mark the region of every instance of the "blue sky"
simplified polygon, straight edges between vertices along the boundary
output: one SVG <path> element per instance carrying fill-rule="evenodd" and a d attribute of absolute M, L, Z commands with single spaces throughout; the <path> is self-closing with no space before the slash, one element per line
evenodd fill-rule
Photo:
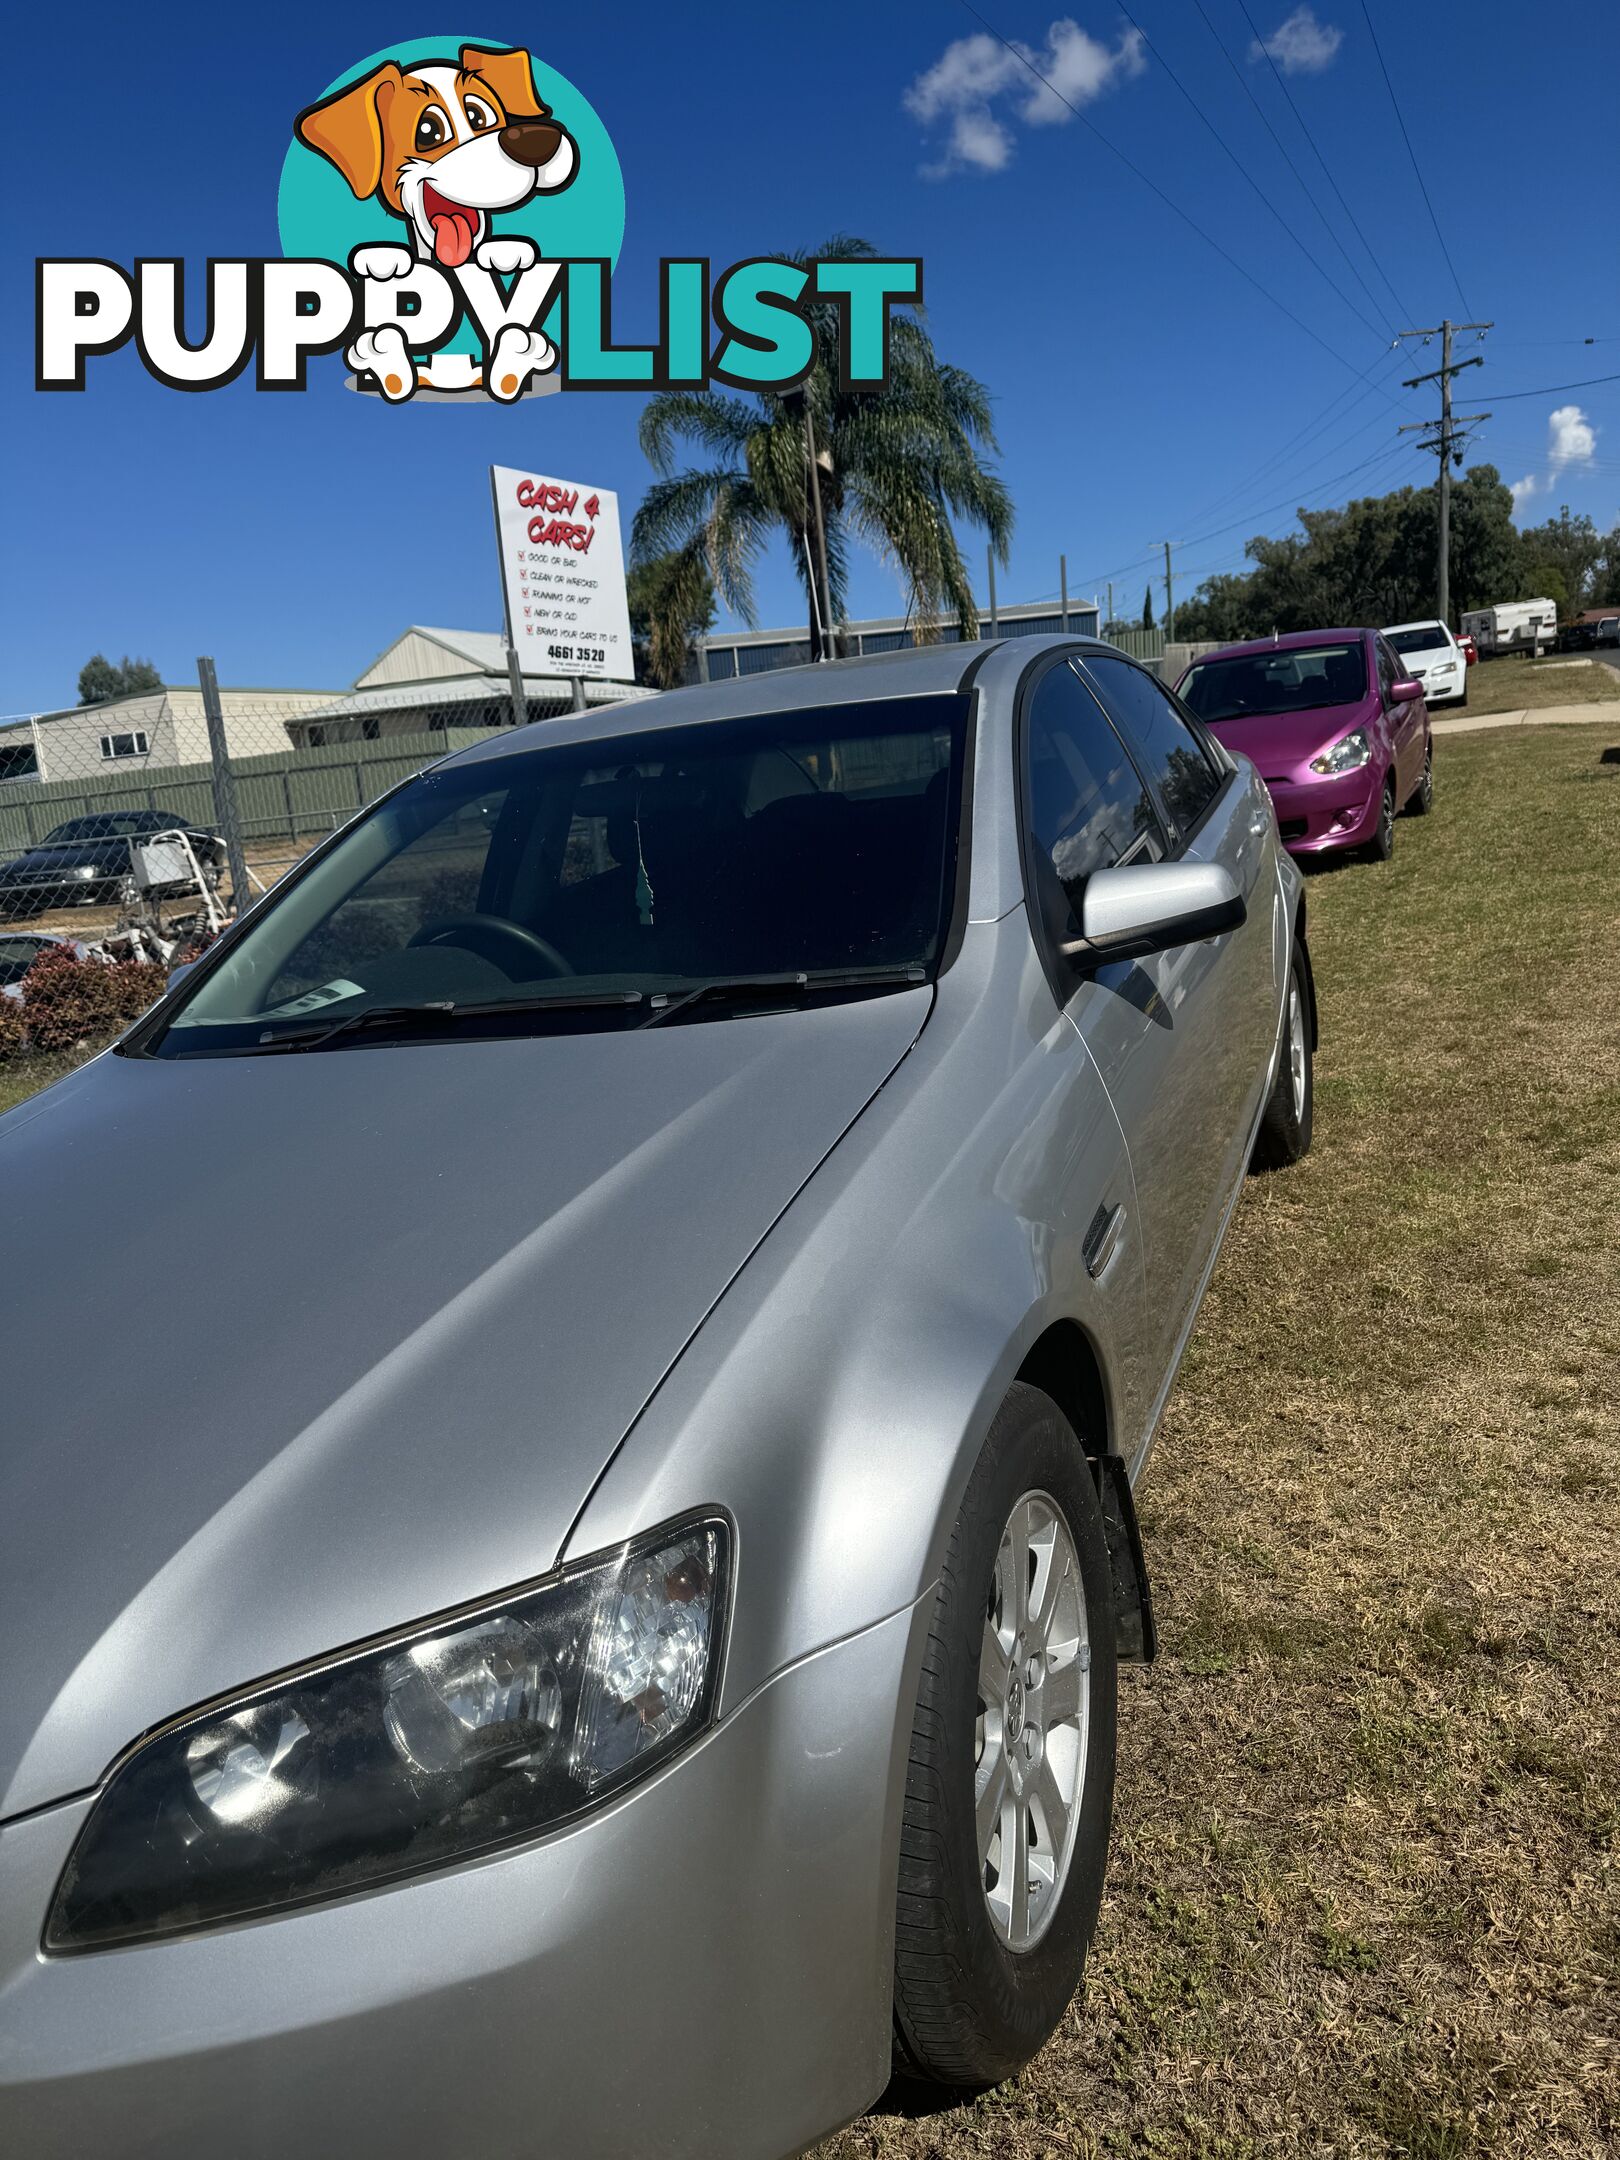
<path fill-rule="evenodd" d="M 567 394 L 517 406 L 387 408 L 344 391 L 338 360 L 316 363 L 306 395 L 176 394 L 148 379 L 131 350 L 94 362 L 82 397 L 32 391 L 32 257 L 276 254 L 275 188 L 294 113 L 366 52 L 421 34 L 525 44 L 587 92 L 614 137 L 627 185 L 627 236 L 615 286 L 616 334 L 651 335 L 659 255 L 703 252 L 719 265 L 848 230 L 925 261 L 931 331 L 943 353 L 990 385 L 1018 521 L 1003 599 L 1055 594 L 1061 549 L 1075 594 L 1098 592 L 1112 571 L 1121 608 L 1138 611 L 1155 542 L 1178 541 L 1178 587 L 1240 562 L 1245 536 L 1286 528 L 1292 509 L 1433 475 L 1394 429 L 1435 409 L 1397 387 L 1438 353 L 1388 350 L 1389 329 L 1469 314 L 1497 324 L 1458 392 L 1463 409 L 1495 407 L 1478 452 L 1532 487 L 1520 512 L 1531 521 L 1567 502 L 1608 526 L 1620 519 L 1620 381 L 1555 393 L 1543 387 L 1620 373 L 1620 307 L 1609 224 L 1620 189 L 1620 136 L 1611 113 L 1620 19 L 1610 0 L 1573 0 L 1539 28 L 1497 0 L 1369 0 L 1456 277 L 1425 211 L 1357 1 L 1202 0 L 1231 65 L 1192 0 L 1132 0 L 1132 23 L 1117 7 L 981 0 L 983 17 L 1064 88 L 1083 118 L 1061 106 L 960 0 L 671 7 L 617 3 L 462 20 L 335 4 L 265 20 L 215 7 L 76 10 L 70 88 L 14 100 L 4 288 L 16 332 L 5 359 L 2 713 L 67 703 L 89 652 L 149 654 L 175 680 L 207 651 L 229 684 L 344 685 L 408 622 L 498 628 L 500 612 L 485 466 L 535 461 L 621 492 L 628 516 L 647 481 L 632 396 Z M 1389 283 L 1360 246 L 1244 18 L 1250 14 Z M 853 581 L 856 613 L 904 609 L 892 573 L 862 555 Z M 785 554 L 758 579 L 763 623 L 803 619 Z M 1326 211 L 1365 287 L 1324 232 L 1244 85 Z M 1130 174 L 1087 129 L 1092 121 L 1147 178 Z M 1226 252 L 1195 236 L 1148 179 Z"/>

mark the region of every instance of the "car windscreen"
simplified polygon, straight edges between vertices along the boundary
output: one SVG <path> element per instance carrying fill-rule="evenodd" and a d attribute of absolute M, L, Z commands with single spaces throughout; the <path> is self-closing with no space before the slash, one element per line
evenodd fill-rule
<path fill-rule="evenodd" d="M 200 974 L 165 1026 L 134 1046 L 156 1056 L 235 1054 L 333 1040 L 451 1039 L 460 1035 L 624 1027 L 690 1002 L 692 1019 L 735 1009 L 717 990 L 765 990 L 780 982 L 788 1000 L 867 995 L 932 976 L 944 946 L 954 895 L 968 699 L 954 695 L 836 705 L 482 755 L 424 772 L 378 805 L 256 915 Z"/>
<path fill-rule="evenodd" d="M 1437 623 L 1385 633 L 1388 641 L 1402 655 L 1419 653 L 1449 647 L 1450 641 L 1443 627 Z"/>
<path fill-rule="evenodd" d="M 1209 723 L 1255 716 L 1272 716 L 1355 702 L 1366 694 L 1366 665 L 1363 645 L 1359 642 L 1271 650 L 1196 663 L 1181 684 L 1179 694 L 1199 718 Z"/>

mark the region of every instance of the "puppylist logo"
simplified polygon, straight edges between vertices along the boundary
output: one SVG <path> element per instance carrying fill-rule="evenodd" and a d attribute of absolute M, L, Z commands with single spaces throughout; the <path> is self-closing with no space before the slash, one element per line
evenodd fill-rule
<path fill-rule="evenodd" d="M 84 391 L 88 366 L 132 342 L 146 371 L 171 388 L 197 392 L 227 385 L 253 362 L 260 391 L 304 390 L 310 358 L 342 352 L 356 387 L 401 404 L 420 393 L 511 402 L 542 388 L 788 390 L 808 374 L 815 355 L 810 306 L 830 303 L 840 314 L 843 388 L 880 389 L 888 378 L 890 308 L 922 300 L 920 260 L 789 263 L 777 257 L 752 258 L 715 273 L 706 257 L 668 256 L 660 263 L 656 341 L 641 345 L 613 343 L 610 286 L 625 227 L 623 179 L 609 134 L 582 91 L 529 52 L 456 37 L 413 41 L 356 63 L 296 115 L 277 198 L 282 257 L 211 258 L 204 267 L 201 340 L 189 341 L 186 267 L 179 257 L 139 257 L 130 268 L 95 257 L 36 261 L 36 388 Z"/>

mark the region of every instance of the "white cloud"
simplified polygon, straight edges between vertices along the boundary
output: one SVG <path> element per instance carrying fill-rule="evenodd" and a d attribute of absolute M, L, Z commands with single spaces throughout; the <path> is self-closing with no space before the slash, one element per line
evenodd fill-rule
<path fill-rule="evenodd" d="M 1578 405 L 1570 404 L 1555 409 L 1549 416 L 1549 459 L 1552 473 L 1557 474 L 1570 465 L 1587 463 L 1594 457 L 1596 430 Z"/>
<path fill-rule="evenodd" d="M 1008 164 L 1014 151 L 1014 125 L 1061 125 L 1073 118 L 1073 109 L 1095 100 L 1117 81 L 1140 73 L 1145 65 L 1142 35 L 1129 30 L 1113 48 L 1093 39 L 1070 18 L 1052 21 L 1043 47 L 1010 46 L 982 31 L 955 41 L 906 89 L 904 106 L 925 128 L 947 122 L 946 142 L 940 160 L 922 169 L 927 178 L 941 178 L 955 171 L 998 172 Z"/>
<path fill-rule="evenodd" d="M 1595 456 L 1597 429 L 1578 405 L 1568 404 L 1552 410 L 1548 419 L 1548 470 L 1543 478 L 1532 473 L 1509 485 L 1515 512 L 1532 497 L 1550 493 L 1557 478 L 1571 468 L 1589 464 Z"/>
<path fill-rule="evenodd" d="M 1251 62 L 1269 55 L 1284 75 L 1321 72 L 1329 66 L 1339 51 L 1344 34 L 1340 28 L 1320 22 L 1309 4 L 1298 6 L 1266 39 L 1256 38 L 1249 49 Z"/>

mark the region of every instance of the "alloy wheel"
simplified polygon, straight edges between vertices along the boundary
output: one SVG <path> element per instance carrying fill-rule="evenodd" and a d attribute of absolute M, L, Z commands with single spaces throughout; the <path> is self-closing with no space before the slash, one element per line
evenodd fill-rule
<path fill-rule="evenodd" d="M 976 1724 L 975 1813 L 984 1894 L 993 1929 L 1015 1954 L 1034 1948 L 1058 1910 L 1072 1859 L 1085 1777 L 1089 1723 L 1091 1651 L 1084 1591 L 1072 1532 L 1056 1502 L 1045 1492 L 1031 1490 L 1014 1503 L 998 1547 L 981 1648 Z"/>
<path fill-rule="evenodd" d="M 1306 1035 L 1303 1004 L 1297 981 L 1290 981 L 1288 1028 L 1288 1054 L 1293 1113 L 1297 1123 L 1303 1120 L 1305 1106 L 1307 1071 Z"/>

